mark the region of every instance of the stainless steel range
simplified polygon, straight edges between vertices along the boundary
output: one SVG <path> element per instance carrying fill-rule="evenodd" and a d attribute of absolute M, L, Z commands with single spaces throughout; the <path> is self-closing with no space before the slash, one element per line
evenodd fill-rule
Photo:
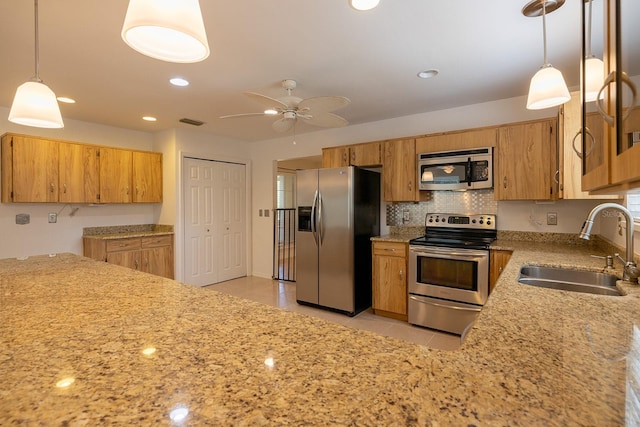
<path fill-rule="evenodd" d="M 461 214 L 433 213 L 425 217 L 425 236 L 410 240 L 408 321 L 413 324 L 461 335 L 472 325 L 488 297 L 489 291 L 489 247 L 497 236 L 496 216 L 492 214 Z"/>

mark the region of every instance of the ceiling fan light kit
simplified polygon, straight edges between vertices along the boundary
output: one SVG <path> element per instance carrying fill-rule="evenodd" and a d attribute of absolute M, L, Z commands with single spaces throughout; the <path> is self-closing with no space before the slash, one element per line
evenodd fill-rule
<path fill-rule="evenodd" d="M 340 127 L 348 125 L 348 121 L 331 112 L 350 104 L 350 99 L 340 96 L 326 96 L 303 99 L 292 95 L 292 91 L 297 87 L 297 82 L 291 79 L 281 80 L 281 87 L 287 91 L 287 95 L 277 99 L 253 92 L 243 93 L 266 108 L 262 113 L 246 113 L 221 116 L 221 119 L 258 116 L 282 116 L 271 125 L 276 132 L 286 132 L 294 128 L 299 118 L 303 122 L 316 126 L 325 127 Z"/>
<path fill-rule="evenodd" d="M 8 118 L 11 122 L 27 126 L 46 128 L 63 128 L 64 126 L 59 107 L 55 94 L 50 88 L 43 83 L 39 76 L 39 61 L 38 0 L 34 0 L 35 40 L 35 75 L 31 80 L 24 83 L 17 88 Z"/>
<path fill-rule="evenodd" d="M 125 43 L 135 50 L 147 56 L 164 61 L 179 63 L 192 63 L 201 61 L 207 58 L 210 52 L 200 6 L 198 0 L 130 0 L 122 29 L 121 36 Z"/>
<path fill-rule="evenodd" d="M 523 15 L 530 17 L 542 16 L 543 28 L 544 65 L 531 79 L 526 108 L 533 110 L 548 108 L 560 105 L 570 100 L 570 94 L 561 72 L 553 67 L 547 60 L 546 27 L 546 14 L 555 10 L 564 4 L 564 0 L 534 0 L 525 5 L 522 11 Z"/>

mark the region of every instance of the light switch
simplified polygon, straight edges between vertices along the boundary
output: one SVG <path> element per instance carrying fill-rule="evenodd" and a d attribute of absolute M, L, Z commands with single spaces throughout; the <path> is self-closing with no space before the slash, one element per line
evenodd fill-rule
<path fill-rule="evenodd" d="M 263 210 L 261 209 L 259 209 L 259 216 L 262 217 L 263 215 Z"/>
<path fill-rule="evenodd" d="M 269 209 L 264 209 L 264 215 L 265 217 L 269 217 Z"/>

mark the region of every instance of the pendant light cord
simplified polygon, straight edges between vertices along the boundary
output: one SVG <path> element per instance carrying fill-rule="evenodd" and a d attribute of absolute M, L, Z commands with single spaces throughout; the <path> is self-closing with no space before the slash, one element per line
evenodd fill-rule
<path fill-rule="evenodd" d="M 34 4 L 35 38 L 35 76 L 33 80 L 38 82 L 42 82 L 39 76 L 39 35 L 38 26 L 39 28 L 38 21 L 38 0 L 34 0 Z"/>
<path fill-rule="evenodd" d="M 591 58 L 589 57 L 593 56 L 591 50 L 591 37 L 592 15 L 592 0 L 589 0 L 589 4 L 588 13 L 589 15 L 587 25 L 587 34 L 588 36 L 586 40 L 586 58 Z"/>
<path fill-rule="evenodd" d="M 542 0 L 542 7 L 543 29 L 543 36 L 544 58 L 544 66 L 548 66 L 547 57 L 547 50 L 546 29 L 546 0 Z"/>

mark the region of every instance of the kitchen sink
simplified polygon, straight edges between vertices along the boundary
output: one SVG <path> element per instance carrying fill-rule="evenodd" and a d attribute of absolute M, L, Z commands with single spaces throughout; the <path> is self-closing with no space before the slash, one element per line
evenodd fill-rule
<path fill-rule="evenodd" d="M 518 282 L 522 284 L 560 290 L 614 296 L 622 296 L 616 287 L 617 276 L 610 274 L 580 270 L 576 270 L 560 268 L 526 265 L 521 267 Z"/>

